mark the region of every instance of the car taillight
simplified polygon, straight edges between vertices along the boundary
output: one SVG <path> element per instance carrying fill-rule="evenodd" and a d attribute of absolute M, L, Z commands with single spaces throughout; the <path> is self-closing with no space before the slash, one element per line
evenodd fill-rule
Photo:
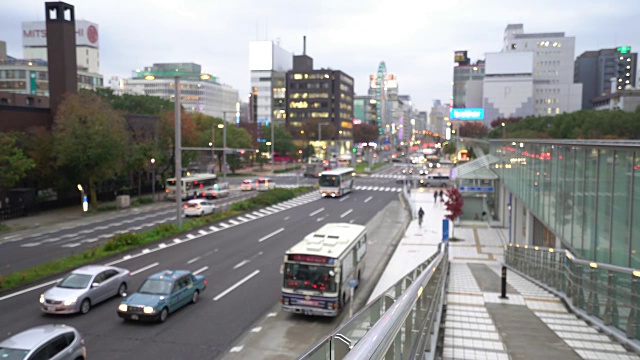
<path fill-rule="evenodd" d="M 165 192 L 168 193 L 171 191 L 168 189 L 166 189 Z"/>
<path fill-rule="evenodd" d="M 212 192 L 212 196 L 215 196 L 213 197 L 217 196 L 217 194 L 214 190 L 214 192 Z"/>
<path fill-rule="evenodd" d="M 208 283 L 209 282 L 205 279 L 203 283 L 205 284 L 203 285 L 207 285 Z"/>
<path fill-rule="evenodd" d="M 185 203 L 184 208 L 186 209 L 188 207 Z"/>

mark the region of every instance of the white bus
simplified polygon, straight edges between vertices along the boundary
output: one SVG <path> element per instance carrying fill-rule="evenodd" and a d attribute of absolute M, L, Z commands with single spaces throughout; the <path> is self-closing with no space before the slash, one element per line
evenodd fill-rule
<path fill-rule="evenodd" d="M 281 304 L 284 311 L 311 315 L 336 316 L 345 308 L 345 304 L 350 300 L 354 288 L 358 286 L 365 267 L 365 257 L 367 248 L 365 226 L 346 223 L 329 223 L 312 233 L 306 236 L 303 240 L 286 251 L 281 272 L 283 276 Z"/>
<path fill-rule="evenodd" d="M 194 174 L 194 175 L 181 178 L 182 185 L 181 196 L 184 200 L 197 198 L 199 194 L 206 190 L 208 188 L 218 184 L 218 177 L 214 174 Z M 170 178 L 166 180 L 165 194 L 167 199 L 175 199 L 176 195 L 176 178 Z"/>
<path fill-rule="evenodd" d="M 320 175 L 319 184 L 319 189 L 321 196 L 325 197 L 329 196 L 332 197 L 341 196 L 352 191 L 354 186 L 355 173 L 353 168 L 348 167 L 344 168 L 339 168 L 327 171 L 323 171 Z"/>

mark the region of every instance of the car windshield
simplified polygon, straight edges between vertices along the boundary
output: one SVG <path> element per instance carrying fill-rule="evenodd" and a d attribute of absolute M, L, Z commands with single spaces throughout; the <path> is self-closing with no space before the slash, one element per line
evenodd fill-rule
<path fill-rule="evenodd" d="M 321 175 L 320 179 L 319 180 L 319 185 L 321 186 L 332 187 L 336 187 L 340 185 L 340 180 L 338 176 L 334 175 Z"/>
<path fill-rule="evenodd" d="M 61 288 L 82 289 L 87 287 L 92 279 L 92 275 L 78 274 L 72 273 L 63 278 L 57 286 Z"/>
<path fill-rule="evenodd" d="M 0 347 L 0 359 L 5 360 L 20 360 L 25 359 L 27 355 L 29 352 L 29 350 L 18 349 L 4 348 Z"/>
<path fill-rule="evenodd" d="M 250 180 L 247 180 L 243 181 L 243 184 L 251 184 L 251 181 Z"/>
<path fill-rule="evenodd" d="M 287 263 L 285 269 L 283 287 L 292 289 L 311 290 L 327 291 L 331 292 L 335 291 L 336 286 L 335 282 L 333 269 L 328 267 L 295 263 Z"/>
<path fill-rule="evenodd" d="M 172 286 L 172 282 L 168 281 L 153 279 L 147 279 L 138 290 L 139 293 L 147 294 L 151 294 L 166 295 L 170 294 Z"/>
<path fill-rule="evenodd" d="M 264 179 L 260 179 L 256 182 L 259 184 L 264 184 L 268 181 Z"/>
<path fill-rule="evenodd" d="M 189 207 L 196 207 L 200 204 L 195 202 L 194 202 L 190 202 L 186 205 Z"/>

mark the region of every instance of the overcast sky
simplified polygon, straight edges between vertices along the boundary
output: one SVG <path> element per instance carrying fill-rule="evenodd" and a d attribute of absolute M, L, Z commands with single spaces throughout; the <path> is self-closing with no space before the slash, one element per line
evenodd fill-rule
<path fill-rule="evenodd" d="M 76 17 L 99 24 L 101 70 L 106 82 L 112 76 L 129 77 L 132 70 L 160 62 L 195 62 L 238 90 L 243 100 L 250 88 L 250 74 L 248 68 L 248 43 L 253 40 L 280 39 L 281 47 L 296 54 L 302 53 L 302 36 L 307 35 L 307 54 L 313 57 L 315 68 L 326 67 L 341 70 L 355 78 L 356 94 L 367 94 L 368 75 L 376 71 L 380 61 L 385 61 L 388 71 L 397 74 L 401 94 L 409 94 L 419 109 L 429 110 L 434 99 L 448 100 L 452 92 L 453 54 L 454 50 L 468 50 L 473 61 L 484 57 L 485 52 L 499 51 L 506 25 L 512 23 L 523 23 L 525 32 L 561 32 L 576 37 L 576 56 L 584 51 L 628 45 L 635 51 L 640 50 L 640 0 L 510 0 L 452 0 L 436 1 L 414 0 L 336 0 L 306 1 L 186 0 L 180 1 L 158 0 L 84 0 L 70 2 L 76 8 Z M 10 56 L 22 57 L 21 22 L 44 20 L 44 0 L 0 0 L 0 40 L 6 40 Z"/>

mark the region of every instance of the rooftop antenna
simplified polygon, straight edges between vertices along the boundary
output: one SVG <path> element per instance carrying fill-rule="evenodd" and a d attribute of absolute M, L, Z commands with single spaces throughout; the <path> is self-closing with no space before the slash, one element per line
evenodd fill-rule
<path fill-rule="evenodd" d="M 303 36 L 303 55 L 306 55 L 306 36 L 307 35 Z"/>

